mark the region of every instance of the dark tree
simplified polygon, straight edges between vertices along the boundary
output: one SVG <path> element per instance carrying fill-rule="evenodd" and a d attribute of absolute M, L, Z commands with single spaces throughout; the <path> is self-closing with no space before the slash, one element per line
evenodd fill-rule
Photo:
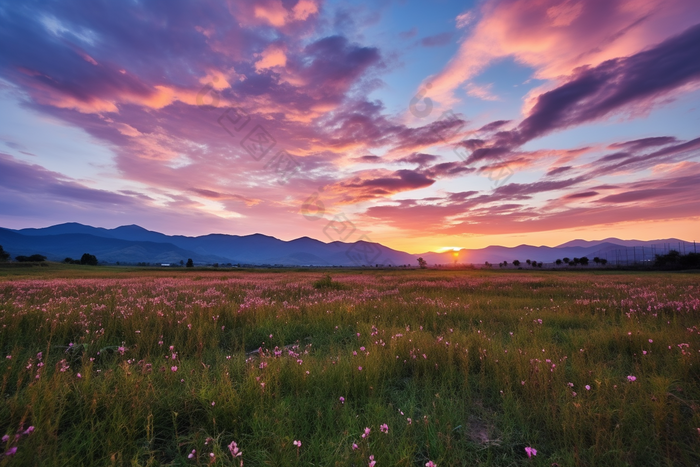
<path fill-rule="evenodd" d="M 562 260 L 561 259 L 557 259 L 555 263 L 557 264 L 555 265 L 560 265 L 562 264 Z"/>
<path fill-rule="evenodd" d="M 417 259 L 420 269 L 426 269 L 427 267 L 427 262 L 421 257 Z"/>
<path fill-rule="evenodd" d="M 601 261 L 599 257 L 594 257 L 593 260 L 594 263 L 599 264 Z"/>
<path fill-rule="evenodd" d="M 604 258 L 600 260 L 602 265 L 606 265 L 608 261 L 608 260 Z"/>
<path fill-rule="evenodd" d="M 563 262 L 566 264 L 567 264 L 571 261 L 570 260 L 568 257 L 564 257 L 566 258 L 563 258 Z"/>
<path fill-rule="evenodd" d="M 6 252 L 0 244 L 0 262 L 7 262 L 10 258 L 10 253 Z"/>
<path fill-rule="evenodd" d="M 504 268 L 505 267 L 508 265 L 507 261 L 503 261 Z"/>
<path fill-rule="evenodd" d="M 532 264 L 532 261 L 529 259 L 527 259 L 526 262 L 529 266 L 530 265 Z"/>
<path fill-rule="evenodd" d="M 514 260 L 513 263 L 514 266 L 518 267 L 520 265 L 520 261 L 518 260 Z"/>
<path fill-rule="evenodd" d="M 589 263 L 589 259 L 586 257 L 581 257 L 579 261 L 583 266 L 587 266 Z"/>
<path fill-rule="evenodd" d="M 98 263 L 96 256 L 88 253 L 84 253 L 81 258 L 80 260 L 80 264 L 87 265 L 96 266 Z"/>
<path fill-rule="evenodd" d="M 21 255 L 14 258 L 19 262 L 42 262 L 46 260 L 47 259 L 45 256 L 37 254 L 33 254 L 35 255 L 27 256 Z"/>
<path fill-rule="evenodd" d="M 192 268 L 190 267 L 194 267 L 193 261 L 190 257 L 187 261 L 186 266 L 187 267 Z"/>

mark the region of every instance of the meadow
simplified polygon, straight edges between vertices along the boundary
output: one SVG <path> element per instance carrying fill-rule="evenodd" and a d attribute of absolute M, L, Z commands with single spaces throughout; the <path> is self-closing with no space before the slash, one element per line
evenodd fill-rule
<path fill-rule="evenodd" d="M 692 466 L 700 464 L 700 286 L 697 273 L 388 270 L 318 271 L 137 270 L 65 266 L 0 272 L 0 435 L 0 465 L 80 466 L 154 466 L 158 465 L 287 466 Z"/>

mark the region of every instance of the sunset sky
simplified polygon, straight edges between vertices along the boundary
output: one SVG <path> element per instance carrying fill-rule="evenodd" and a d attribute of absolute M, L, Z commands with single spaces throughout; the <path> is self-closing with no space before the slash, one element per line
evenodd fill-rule
<path fill-rule="evenodd" d="M 0 227 L 41 227 L 69 221 L 110 228 L 130 223 L 169 234 L 262 233 L 286 240 L 306 236 L 324 241 L 369 239 L 400 250 L 417 253 L 449 247 L 479 248 L 489 245 L 556 245 L 577 238 L 700 239 L 700 3 L 696 0 L 614 0 L 354 1 L 288 0 L 32 1 L 0 2 Z"/>

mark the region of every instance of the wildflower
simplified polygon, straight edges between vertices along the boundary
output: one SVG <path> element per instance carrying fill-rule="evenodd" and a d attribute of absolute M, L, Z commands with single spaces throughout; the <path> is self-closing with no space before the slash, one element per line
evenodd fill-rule
<path fill-rule="evenodd" d="M 369 427 L 366 427 L 364 430 L 364 432 L 361 437 L 363 438 L 367 438 L 369 436 L 370 432 L 371 431 Z"/>
<path fill-rule="evenodd" d="M 585 388 L 586 390 L 590 391 L 591 388 L 590 385 L 586 385 Z"/>
<path fill-rule="evenodd" d="M 81 373 L 76 373 L 78 374 L 76 375 L 78 379 L 79 377 L 79 379 L 83 377 L 82 376 Z"/>
<path fill-rule="evenodd" d="M 525 450 L 528 456 L 528 458 L 530 458 L 537 455 L 537 450 L 534 448 L 527 446 L 529 447 L 525 447 Z"/>
<path fill-rule="evenodd" d="M 300 440 L 294 440 L 293 443 L 293 445 L 298 447 L 299 448 L 300 448 L 302 444 Z"/>
<path fill-rule="evenodd" d="M 653 340 L 651 339 L 648 340 L 649 343 L 653 343 Z"/>
<path fill-rule="evenodd" d="M 425 465 L 425 467 L 437 467 L 435 463 L 429 460 Z"/>
<path fill-rule="evenodd" d="M 576 392 L 572 392 L 572 396 L 575 397 L 577 396 L 577 393 Z"/>
<path fill-rule="evenodd" d="M 627 378 L 629 382 L 633 382 L 636 381 L 637 378 L 635 376 L 631 375 L 630 375 L 628 376 L 627 377 Z"/>
<path fill-rule="evenodd" d="M 369 467 L 374 467 L 376 463 L 376 462 L 373 455 L 370 455 L 369 458 L 370 462 L 369 463 Z"/>
<path fill-rule="evenodd" d="M 213 400 L 211 403 L 211 406 L 215 406 L 215 402 Z"/>
<path fill-rule="evenodd" d="M 339 400 L 341 403 L 342 404 L 346 403 L 345 402 L 345 398 L 341 396 L 339 399 Z"/>
<path fill-rule="evenodd" d="M 210 456 L 212 459 L 215 458 L 215 454 L 213 453 L 214 452 L 210 453 Z"/>
<path fill-rule="evenodd" d="M 6 457 L 13 456 L 17 451 L 17 447 L 11 447 L 5 454 Z"/>
<path fill-rule="evenodd" d="M 357 444 L 355 443 L 352 444 L 352 449 L 355 450 L 357 450 L 359 448 Z"/>
<path fill-rule="evenodd" d="M 195 457 L 196 451 L 194 448 L 188 456 L 189 459 L 191 459 Z"/>
<path fill-rule="evenodd" d="M 2 437 L 2 442 L 6 444 L 9 439 L 9 434 L 8 436 L 7 434 Z"/>
<path fill-rule="evenodd" d="M 410 425 L 412 424 L 412 420 L 411 418 L 407 418 L 407 422 L 409 426 Z"/>
<path fill-rule="evenodd" d="M 235 457 L 239 457 L 242 455 L 242 451 L 238 448 L 236 441 L 232 441 L 228 446 L 228 448 L 231 454 L 235 459 Z"/>
<path fill-rule="evenodd" d="M 380 431 L 384 433 L 388 433 L 389 429 L 387 424 L 382 424 L 380 427 Z"/>
<path fill-rule="evenodd" d="M 172 366 L 171 369 L 172 372 L 176 372 L 178 369 L 178 367 L 176 366 Z"/>
<path fill-rule="evenodd" d="M 358 369 L 360 371 L 362 371 L 362 366 L 359 366 Z"/>

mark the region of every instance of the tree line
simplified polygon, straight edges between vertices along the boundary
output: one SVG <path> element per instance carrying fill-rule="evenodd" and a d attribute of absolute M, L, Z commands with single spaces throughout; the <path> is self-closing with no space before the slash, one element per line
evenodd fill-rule
<path fill-rule="evenodd" d="M 98 265 L 98 260 L 95 255 L 94 255 L 85 252 L 79 260 L 75 260 L 69 257 L 64 259 L 63 263 L 69 264 Z M 15 261 L 22 263 L 31 262 L 43 262 L 47 260 L 46 256 L 38 254 L 31 255 L 19 255 L 15 257 Z M 11 254 L 8 252 L 0 245 L 0 262 L 8 262 L 11 258 Z"/>

